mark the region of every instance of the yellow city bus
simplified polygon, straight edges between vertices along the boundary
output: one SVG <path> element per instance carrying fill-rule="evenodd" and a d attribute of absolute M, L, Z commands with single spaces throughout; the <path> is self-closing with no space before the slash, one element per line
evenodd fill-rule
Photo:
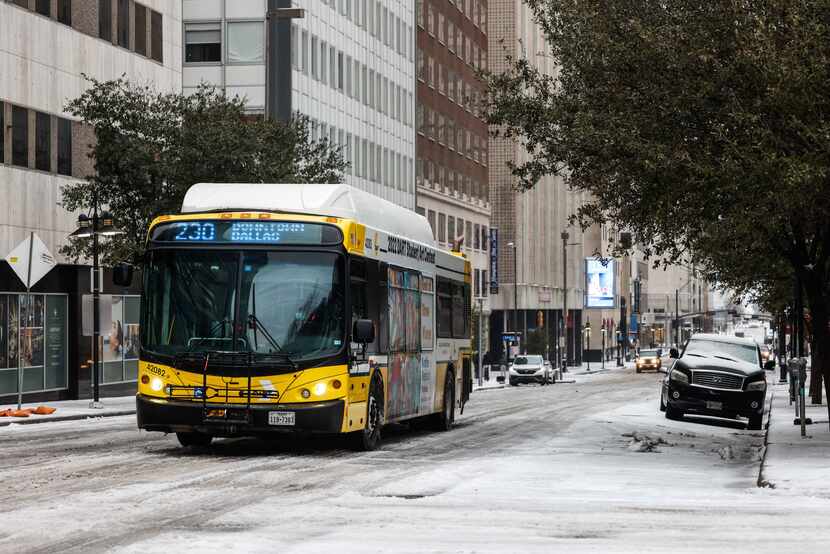
<path fill-rule="evenodd" d="M 176 434 L 182 446 L 206 446 L 216 437 L 295 433 L 349 434 L 358 449 L 376 449 L 384 424 L 418 419 L 428 421 L 437 429 L 450 430 L 457 410 L 468 400 L 472 381 L 470 358 L 470 264 L 461 254 L 437 249 L 427 220 L 416 213 L 346 185 L 316 184 L 197 184 L 188 191 L 180 215 L 161 216 L 150 224 L 143 278 L 137 418 L 139 429 Z"/>

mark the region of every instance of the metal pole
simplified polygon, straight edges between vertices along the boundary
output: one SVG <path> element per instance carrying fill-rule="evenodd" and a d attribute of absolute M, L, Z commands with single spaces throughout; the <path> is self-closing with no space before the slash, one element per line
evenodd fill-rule
<path fill-rule="evenodd" d="M 518 284 L 517 261 L 517 246 L 515 242 L 513 243 L 514 271 L 514 303 L 513 322 L 514 332 L 518 332 Z"/>
<path fill-rule="evenodd" d="M 676 289 L 676 293 L 675 314 L 676 318 L 675 323 L 676 328 L 675 331 L 675 345 L 679 350 L 680 344 L 680 325 L 679 302 L 679 289 Z"/>
<path fill-rule="evenodd" d="M 479 386 L 483 387 L 483 376 L 484 374 L 482 350 L 483 352 L 483 324 L 482 326 L 483 318 L 483 298 L 479 297 L 478 334 L 478 357 L 479 379 Z"/>
<path fill-rule="evenodd" d="M 292 80 L 291 23 L 292 17 L 302 17 L 302 15 L 285 14 L 278 16 L 279 10 L 291 8 L 291 0 L 268 0 L 267 27 L 266 92 L 266 115 L 269 119 L 286 122 L 292 118 L 292 101 L 293 85 Z"/>
<path fill-rule="evenodd" d="M 22 320 L 19 313 L 20 311 L 18 307 L 18 331 L 17 336 L 18 343 L 17 347 L 18 365 L 18 400 L 17 409 L 22 410 L 23 379 L 22 374 L 22 354 L 20 346 L 22 342 L 20 332 Z M 30 292 L 31 282 L 31 273 L 33 249 L 34 232 L 30 231 L 30 237 L 29 254 L 27 268 L 26 291 L 27 314 L 30 319 L 32 315 L 32 301 Z M 33 327 L 30 323 L 27 327 Z"/>
<path fill-rule="evenodd" d="M 568 298 L 567 279 L 567 241 L 569 238 L 569 234 L 564 230 L 561 235 L 563 246 L 563 312 L 562 316 L 563 326 L 563 333 L 564 355 L 562 358 L 562 373 L 567 372 L 568 342 L 568 313 L 567 302 Z"/>
<path fill-rule="evenodd" d="M 606 338 L 607 330 L 603 328 L 602 331 L 602 369 L 605 369 L 606 346 Z"/>
<path fill-rule="evenodd" d="M 98 251 L 99 247 L 98 234 L 99 220 L 97 198 L 93 206 L 92 230 L 93 236 L 93 274 L 92 283 L 93 305 L 93 363 L 92 372 L 93 394 L 93 400 L 90 404 L 90 408 L 98 408 L 102 407 L 100 403 L 99 360 L 100 316 L 100 306 L 99 255 Z"/>

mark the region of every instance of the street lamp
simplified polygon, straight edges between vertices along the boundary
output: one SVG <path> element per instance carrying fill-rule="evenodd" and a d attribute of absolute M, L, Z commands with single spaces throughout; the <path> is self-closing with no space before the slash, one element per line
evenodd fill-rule
<path fill-rule="evenodd" d="M 79 239 L 93 238 L 93 275 L 92 279 L 93 311 L 93 367 L 92 371 L 93 399 L 89 408 L 104 408 L 100 401 L 100 388 L 98 367 L 99 361 L 100 316 L 99 311 L 101 285 L 99 275 L 100 270 L 99 263 L 99 236 L 111 237 L 125 233 L 114 226 L 113 218 L 109 211 L 104 211 L 99 217 L 97 197 L 93 202 L 93 213 L 92 218 L 82 213 L 78 218 L 78 228 L 69 237 Z"/>
<path fill-rule="evenodd" d="M 602 340 L 602 369 L 605 369 L 606 345 L 606 335 L 607 331 L 605 327 L 603 326 L 601 330 Z"/>
<path fill-rule="evenodd" d="M 590 372 L 590 349 L 591 327 L 589 319 L 585 325 L 583 330 L 585 337 L 585 344 L 589 354 L 585 356 L 587 363 L 587 371 Z M 584 346 L 583 351 L 587 350 Z"/>

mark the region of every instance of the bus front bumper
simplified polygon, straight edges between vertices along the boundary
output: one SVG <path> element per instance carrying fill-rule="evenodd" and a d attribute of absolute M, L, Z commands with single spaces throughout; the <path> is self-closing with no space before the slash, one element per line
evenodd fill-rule
<path fill-rule="evenodd" d="M 220 404 L 169 400 L 144 396 L 139 394 L 136 398 L 138 428 L 150 431 L 171 432 L 200 432 L 217 436 L 241 436 L 268 433 L 337 433 L 341 431 L 344 415 L 345 401 L 341 399 L 321 402 L 268 405 L 251 405 L 249 409 L 245 405 L 233 404 Z M 275 425 L 269 424 L 269 412 L 288 412 L 294 414 L 294 425 L 283 424 Z M 224 416 L 211 415 L 224 410 Z"/>

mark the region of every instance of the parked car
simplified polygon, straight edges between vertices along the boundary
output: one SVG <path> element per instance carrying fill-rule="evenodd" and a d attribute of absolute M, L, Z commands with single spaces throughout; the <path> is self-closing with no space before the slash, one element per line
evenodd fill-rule
<path fill-rule="evenodd" d="M 660 354 L 657 349 L 641 349 L 635 361 L 637 374 L 646 369 L 658 371 L 662 368 L 662 362 Z"/>
<path fill-rule="evenodd" d="M 554 374 L 550 364 L 545 362 L 541 355 L 520 355 L 515 358 L 509 369 L 509 381 L 510 385 L 517 386 L 522 383 L 538 383 L 543 385 L 554 382 Z"/>
<path fill-rule="evenodd" d="M 660 407 L 668 419 L 679 419 L 688 413 L 730 418 L 745 417 L 749 419 L 748 429 L 761 430 L 766 392 L 766 379 L 764 370 L 774 361 L 762 362 L 760 348 L 753 339 L 711 334 L 694 334 L 686 344 L 681 354 L 673 347 L 669 356 L 675 360 L 668 370 L 662 384 Z"/>

